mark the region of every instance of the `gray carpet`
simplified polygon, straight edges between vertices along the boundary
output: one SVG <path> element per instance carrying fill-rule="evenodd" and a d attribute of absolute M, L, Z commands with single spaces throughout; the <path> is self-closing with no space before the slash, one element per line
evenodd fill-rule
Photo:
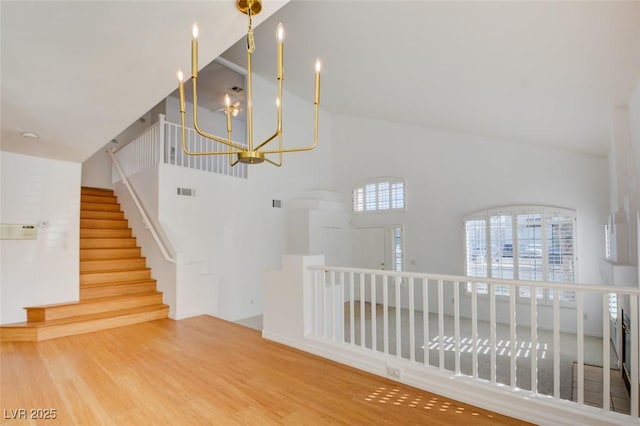
<path fill-rule="evenodd" d="M 537 377 L 538 383 L 537 392 L 541 394 L 553 395 L 554 384 L 553 369 L 553 333 L 539 330 L 537 334 L 537 350 L 531 350 L 530 327 L 517 327 L 516 387 L 531 391 L 531 356 L 537 356 Z M 575 334 L 560 333 L 560 398 L 572 400 L 572 365 L 577 359 L 577 340 Z M 510 385 L 510 335 L 508 326 L 497 324 L 496 329 L 497 354 L 496 359 L 496 382 Z M 490 323 L 478 320 L 478 329 L 479 344 L 478 353 L 478 376 L 483 379 L 490 380 L 490 358 L 489 337 Z M 461 319 L 460 327 L 461 345 L 461 374 L 472 375 L 471 320 Z M 444 316 L 445 349 L 444 368 L 455 372 L 454 321 L 453 316 Z M 438 315 L 429 314 L 429 365 L 439 367 L 439 335 Z M 602 365 L 602 338 L 584 336 L 584 363 L 594 365 Z M 423 313 L 415 310 L 415 361 L 424 364 Z M 409 310 L 401 309 L 401 357 L 409 360 Z M 376 346 L 378 351 L 384 352 L 383 307 L 378 305 L 376 311 Z M 389 353 L 396 356 L 396 308 L 389 308 Z M 372 335 L 371 306 L 367 302 L 365 313 L 365 347 L 371 349 Z M 356 345 L 361 345 L 360 326 L 360 306 L 357 302 L 354 307 L 355 325 L 354 339 Z M 351 343 L 349 306 L 347 302 L 344 313 L 345 324 L 344 331 L 344 340 Z"/>

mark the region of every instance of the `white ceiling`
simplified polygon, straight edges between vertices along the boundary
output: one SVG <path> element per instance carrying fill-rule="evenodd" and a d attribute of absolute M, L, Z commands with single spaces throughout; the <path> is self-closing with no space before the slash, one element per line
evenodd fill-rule
<path fill-rule="evenodd" d="M 613 107 L 625 105 L 640 74 L 640 2 L 503 2 L 313 1 L 293 0 L 256 29 L 255 71 L 270 78 L 275 72 L 275 26 L 279 20 L 285 24 L 285 88 L 310 99 L 313 93 L 313 65 L 316 55 L 323 61 L 322 106 L 333 112 L 500 138 L 511 141 L 549 145 L 599 155 L 606 155 L 609 138 L 609 119 Z M 189 70 L 190 24 L 196 19 L 201 29 L 200 60 L 201 67 L 241 38 L 246 29 L 245 17 L 235 10 L 235 0 L 116 2 L 17 2 L 1 1 L 1 146 L 3 150 L 82 162 L 175 89 L 175 69 Z M 264 12 L 255 19 L 258 24 L 287 1 L 264 0 Z M 244 66 L 243 42 L 239 42 L 224 57 Z M 22 131 L 35 131 L 41 138 L 35 141 L 19 137 Z"/>

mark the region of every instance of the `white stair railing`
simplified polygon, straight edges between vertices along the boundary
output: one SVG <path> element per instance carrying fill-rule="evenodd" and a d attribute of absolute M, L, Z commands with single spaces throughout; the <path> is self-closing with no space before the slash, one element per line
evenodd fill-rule
<path fill-rule="evenodd" d="M 594 405 L 594 401 L 585 401 L 585 354 L 591 363 L 597 358 L 603 367 L 600 410 L 613 416 L 620 416 L 611 405 L 610 363 L 612 359 L 609 330 L 609 296 L 613 292 L 629 301 L 631 335 L 630 410 L 624 414 L 635 424 L 640 424 L 638 416 L 638 344 L 638 308 L 640 300 L 640 288 L 633 288 L 469 277 L 321 266 L 310 266 L 311 286 L 306 289 L 310 302 L 306 337 L 380 356 L 456 376 L 463 376 L 496 386 L 506 385 L 514 392 L 528 391 L 532 397 L 547 398 L 565 405 L 570 398 L 565 389 L 575 387 L 574 403 L 579 406 Z M 585 300 L 589 299 L 593 307 L 594 294 L 602 312 L 602 339 L 585 335 Z M 536 295 L 539 289 L 551 296 L 551 305 L 539 302 L 537 297 L 522 298 L 521 294 Z M 575 292 L 575 303 L 568 309 L 561 305 L 562 293 Z M 488 284 L 488 294 L 484 294 L 484 287 L 478 284 Z M 571 330 L 566 330 L 568 321 L 572 323 Z M 506 287 L 509 296 L 503 296 Z"/>
<path fill-rule="evenodd" d="M 135 204 L 138 211 L 142 218 L 145 225 L 149 230 L 154 240 L 162 254 L 165 260 L 171 263 L 176 263 L 174 256 L 171 255 L 164 242 L 160 237 L 139 200 L 135 192 L 129 182 L 127 175 L 120 165 L 114 154 L 113 150 L 107 150 L 108 153 L 112 161 L 114 167 L 119 175 L 122 182 L 123 183 Z"/>

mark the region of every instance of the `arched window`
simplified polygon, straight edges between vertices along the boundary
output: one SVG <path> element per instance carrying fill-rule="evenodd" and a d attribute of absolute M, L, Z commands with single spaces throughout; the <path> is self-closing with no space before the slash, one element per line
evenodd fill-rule
<path fill-rule="evenodd" d="M 576 214 L 575 210 L 543 206 L 511 206 L 477 212 L 466 217 L 464 223 L 465 247 L 465 271 L 468 276 L 558 282 L 575 282 L 577 274 L 577 258 L 575 250 L 576 232 Z M 552 303 L 554 291 L 538 288 L 536 296 L 542 303 Z M 560 302 L 574 302 L 574 291 L 565 291 L 560 294 Z M 518 291 L 518 298 L 530 298 L 530 288 L 522 286 Z M 509 296 L 509 286 L 496 286 L 496 295 Z M 478 285 L 479 293 L 487 293 L 487 285 Z"/>
<path fill-rule="evenodd" d="M 403 180 L 396 178 L 375 178 L 362 183 L 353 189 L 353 211 L 360 213 L 393 210 L 404 210 L 406 205 L 405 194 L 405 185 Z"/>

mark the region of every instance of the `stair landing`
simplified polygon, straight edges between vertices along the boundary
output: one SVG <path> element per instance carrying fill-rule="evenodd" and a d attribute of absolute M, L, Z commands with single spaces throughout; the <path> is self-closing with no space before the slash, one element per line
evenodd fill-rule
<path fill-rule="evenodd" d="M 162 293 L 156 291 L 156 282 L 151 276 L 151 270 L 146 267 L 146 261 L 137 245 L 115 195 L 112 190 L 82 187 L 81 191 L 80 236 L 80 301 L 27 308 L 27 321 L 0 326 L 0 341 L 37 341 L 134 324 L 168 317 L 168 306 L 162 303 Z"/>

